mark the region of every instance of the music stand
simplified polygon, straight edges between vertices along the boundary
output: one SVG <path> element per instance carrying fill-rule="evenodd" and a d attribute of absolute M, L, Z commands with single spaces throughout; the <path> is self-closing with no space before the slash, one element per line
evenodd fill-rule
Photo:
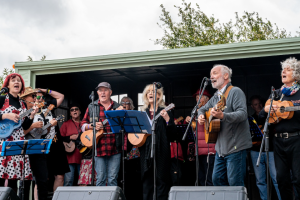
<path fill-rule="evenodd" d="M 122 183 L 123 187 L 123 191 L 125 194 L 125 183 L 124 162 L 124 134 L 127 133 L 134 133 L 137 138 L 139 136 L 135 133 L 142 134 L 151 134 L 151 121 L 148 116 L 146 112 L 131 110 L 113 110 L 109 111 L 104 111 L 104 112 L 109 123 L 112 131 L 113 133 L 117 134 L 121 133 L 122 135 L 122 161 L 123 165 L 122 169 L 123 173 L 123 178 Z"/>
<path fill-rule="evenodd" d="M 4 141 L 2 145 L 1 154 L 1 156 L 8 156 L 21 155 L 23 156 L 23 160 L 24 166 L 22 172 L 22 178 L 20 182 L 19 189 L 19 197 L 23 200 L 24 200 L 24 182 L 23 182 L 25 178 L 25 155 L 34 154 L 47 154 L 50 152 L 50 148 L 52 141 L 52 139 L 33 139 L 31 140 L 26 140 L 8 141 Z"/>
<path fill-rule="evenodd" d="M 176 128 L 178 132 L 181 135 L 179 136 L 183 136 L 186 131 L 186 130 L 188 126 L 188 124 L 179 124 L 181 125 L 176 125 Z M 187 134 L 187 140 L 190 141 L 194 142 L 195 140 L 195 135 L 193 131 L 191 126 L 190 126 L 188 131 Z"/>

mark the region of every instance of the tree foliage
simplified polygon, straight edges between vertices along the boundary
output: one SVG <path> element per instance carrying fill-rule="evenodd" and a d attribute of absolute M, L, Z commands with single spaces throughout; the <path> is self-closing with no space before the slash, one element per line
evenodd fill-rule
<path fill-rule="evenodd" d="M 172 19 L 170 14 L 163 5 L 161 5 L 162 13 L 160 17 L 161 24 L 157 23 L 164 30 L 164 35 L 161 39 L 157 39 L 153 42 L 169 49 L 178 48 L 200 46 L 219 44 L 265 40 L 292 37 L 285 29 L 279 29 L 277 25 L 272 23 L 268 20 L 263 20 L 257 12 L 250 13 L 245 11 L 241 17 L 235 12 L 235 23 L 231 20 L 226 23 L 220 23 L 219 19 L 215 19 L 214 15 L 210 16 L 206 15 L 203 11 L 200 10 L 200 6 L 196 3 L 196 9 L 191 7 L 191 3 L 187 3 L 183 0 L 182 6 L 173 6 L 178 9 L 178 16 L 182 19 L 178 22 L 176 22 Z"/>
<path fill-rule="evenodd" d="M 2 88 L 3 83 L 7 75 L 8 75 L 15 72 L 14 69 L 11 69 L 5 68 L 0 76 L 0 88 Z"/>

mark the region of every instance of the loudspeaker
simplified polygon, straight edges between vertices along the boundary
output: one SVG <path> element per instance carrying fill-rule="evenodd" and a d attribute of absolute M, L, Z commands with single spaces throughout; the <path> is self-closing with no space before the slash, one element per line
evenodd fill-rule
<path fill-rule="evenodd" d="M 169 193 L 169 200 L 247 200 L 247 191 L 245 187 L 237 186 L 196 186 L 192 187 L 172 187 Z"/>
<path fill-rule="evenodd" d="M 14 190 L 9 187 L 0 187 L 0 200 L 20 200 L 20 199 L 15 192 Z"/>
<path fill-rule="evenodd" d="M 68 187 L 58 187 L 54 194 L 52 200 L 126 200 L 122 190 L 120 187 L 116 186 L 88 186 L 84 187 L 78 186 L 71 187 L 67 186 Z"/>

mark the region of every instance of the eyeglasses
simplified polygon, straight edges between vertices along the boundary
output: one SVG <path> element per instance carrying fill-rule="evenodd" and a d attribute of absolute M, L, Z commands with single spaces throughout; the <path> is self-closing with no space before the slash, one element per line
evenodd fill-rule
<path fill-rule="evenodd" d="M 71 112 L 76 111 L 80 110 L 78 109 L 80 108 L 73 108 L 75 109 L 70 109 Z"/>
<path fill-rule="evenodd" d="M 42 98 L 43 99 L 45 99 L 45 96 L 36 96 L 36 97 L 38 100 Z"/>
<path fill-rule="evenodd" d="M 121 102 L 121 104 L 130 105 L 130 102 Z"/>
<path fill-rule="evenodd" d="M 32 97 L 33 99 L 37 97 L 37 95 L 33 94 L 32 93 Z"/>

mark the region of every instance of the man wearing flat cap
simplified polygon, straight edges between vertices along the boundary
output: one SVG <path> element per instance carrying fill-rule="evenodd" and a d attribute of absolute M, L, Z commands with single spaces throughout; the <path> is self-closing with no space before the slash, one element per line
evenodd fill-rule
<path fill-rule="evenodd" d="M 198 147 L 199 165 L 199 169 L 198 178 L 199 186 L 211 186 L 213 185 L 212 178 L 213 169 L 216 150 L 215 152 L 215 144 L 206 144 L 205 139 L 204 125 L 200 125 L 199 123 L 195 123 L 197 124 L 198 142 Z M 211 97 L 211 96 L 207 90 L 204 90 L 203 95 L 200 100 L 200 104 L 199 105 L 200 107 L 205 105 Z M 198 102 L 200 93 L 203 92 L 198 89 L 198 90 L 193 96 L 196 100 L 196 102 Z M 188 124 L 191 119 L 191 117 L 187 116 L 185 120 Z"/>
<path fill-rule="evenodd" d="M 105 134 L 99 141 L 97 145 L 97 157 L 95 157 L 95 169 L 97 173 L 97 177 L 96 186 L 106 186 L 106 178 L 107 180 L 107 186 L 117 186 L 117 181 L 120 165 L 122 146 L 122 139 L 121 134 Z M 96 132 L 103 128 L 104 132 L 112 132 L 110 127 L 108 123 L 103 126 L 102 122 L 106 119 L 104 111 L 113 110 L 121 110 L 125 109 L 116 102 L 111 99 L 112 92 L 111 85 L 106 82 L 101 82 L 96 88 L 99 99 L 94 101 L 96 122 Z M 92 112 L 93 106 L 91 102 L 87 109 L 83 119 L 81 123 L 83 132 L 89 130 L 93 130 L 92 121 Z"/>

